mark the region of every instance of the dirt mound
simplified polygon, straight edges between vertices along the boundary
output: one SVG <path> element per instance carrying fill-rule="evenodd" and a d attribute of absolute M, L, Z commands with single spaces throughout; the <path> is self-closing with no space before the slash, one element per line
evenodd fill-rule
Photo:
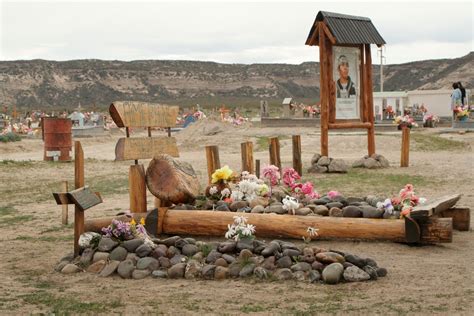
<path fill-rule="evenodd" d="M 231 124 L 232 123 L 223 122 L 218 119 L 209 118 L 205 118 L 197 121 L 191 124 L 177 134 L 177 137 L 183 140 L 186 139 L 192 139 L 198 141 L 203 137 L 215 135 L 223 133 L 233 133 L 238 132 L 249 127 L 250 123 L 246 123 L 239 126 Z"/>

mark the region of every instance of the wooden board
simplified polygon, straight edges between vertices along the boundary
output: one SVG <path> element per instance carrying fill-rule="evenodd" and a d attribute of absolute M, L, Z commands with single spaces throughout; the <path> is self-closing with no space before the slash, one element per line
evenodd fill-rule
<path fill-rule="evenodd" d="M 179 110 L 179 106 L 173 106 L 133 101 L 116 101 L 110 105 L 109 112 L 113 120 L 118 127 L 174 127 L 176 124 L 176 120 Z"/>
<path fill-rule="evenodd" d="M 444 196 L 434 200 L 427 204 L 417 206 L 411 211 L 410 216 L 415 218 L 420 217 L 431 216 L 440 212 L 447 210 L 451 208 L 458 202 L 461 197 L 461 194 L 453 194 L 455 195 Z"/>
<path fill-rule="evenodd" d="M 69 200 L 73 202 L 79 209 L 79 210 L 84 211 L 98 204 L 102 203 L 102 199 L 96 194 L 93 192 L 87 187 L 83 187 L 75 190 L 68 193 L 68 196 Z"/>
<path fill-rule="evenodd" d="M 115 152 L 115 160 L 120 161 L 127 160 L 150 159 L 160 154 L 167 154 L 174 157 L 179 157 L 179 152 L 177 146 L 175 137 L 169 137 L 163 136 L 161 137 L 148 137 L 126 138 L 120 138 L 116 145 Z"/>
<path fill-rule="evenodd" d="M 441 211 L 435 215 L 444 218 L 452 218 L 453 224 L 453 228 L 460 231 L 469 231 L 470 229 L 470 209 L 468 208 L 452 208 L 447 210 Z"/>

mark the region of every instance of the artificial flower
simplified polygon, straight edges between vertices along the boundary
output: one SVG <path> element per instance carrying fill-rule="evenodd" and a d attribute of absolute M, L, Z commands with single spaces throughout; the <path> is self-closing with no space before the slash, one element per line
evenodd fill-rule
<path fill-rule="evenodd" d="M 215 170 L 211 177 L 212 177 L 212 183 L 216 183 L 220 181 L 226 181 L 230 180 L 233 174 L 233 172 L 226 164 L 225 166 L 219 169 Z"/>

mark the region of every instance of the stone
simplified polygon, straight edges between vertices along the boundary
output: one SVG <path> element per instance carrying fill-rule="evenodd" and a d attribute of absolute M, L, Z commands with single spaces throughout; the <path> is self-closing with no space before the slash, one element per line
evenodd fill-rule
<path fill-rule="evenodd" d="M 236 261 L 235 257 L 231 255 L 227 254 L 223 254 L 221 258 L 225 260 L 228 264 L 230 264 Z"/>
<path fill-rule="evenodd" d="M 347 172 L 349 168 L 345 161 L 341 159 L 333 159 L 330 163 L 328 167 L 328 172 L 333 173 L 347 173 Z"/>
<path fill-rule="evenodd" d="M 203 278 L 206 279 L 212 279 L 214 278 L 216 266 L 214 265 L 206 265 L 202 267 L 201 273 Z"/>
<path fill-rule="evenodd" d="M 109 255 L 110 260 L 123 261 L 126 259 L 128 252 L 124 247 L 120 246 L 118 246 L 110 252 L 110 257 Z"/>
<path fill-rule="evenodd" d="M 190 257 L 197 253 L 199 250 L 197 246 L 193 244 L 187 244 L 182 247 L 182 254 L 186 256 Z"/>
<path fill-rule="evenodd" d="M 315 164 L 308 168 L 307 171 L 309 173 L 326 173 L 328 170 L 327 166 L 321 166 L 317 164 Z"/>
<path fill-rule="evenodd" d="M 339 208 L 334 207 L 329 210 L 328 215 L 332 217 L 343 217 L 343 211 Z"/>
<path fill-rule="evenodd" d="M 97 246 L 97 242 L 100 240 L 101 236 L 99 233 L 91 232 L 86 232 L 82 234 L 81 234 L 78 241 L 78 246 L 79 244 L 80 249 L 90 248 L 94 248 Z"/>
<path fill-rule="evenodd" d="M 93 260 L 92 259 L 93 263 L 94 263 L 101 260 L 107 261 L 109 257 L 110 254 L 107 252 L 100 252 L 98 251 L 94 253 Z"/>
<path fill-rule="evenodd" d="M 143 239 L 135 238 L 137 239 L 128 240 L 123 242 L 122 245 L 128 252 L 135 252 L 136 249 L 144 243 L 144 241 Z"/>
<path fill-rule="evenodd" d="M 371 258 L 367 258 L 365 259 L 366 265 L 376 268 L 378 267 L 378 266 L 375 260 Z"/>
<path fill-rule="evenodd" d="M 268 213 L 285 214 L 289 213 L 288 212 L 287 210 L 283 209 L 283 206 L 281 205 L 270 205 L 266 211 Z"/>
<path fill-rule="evenodd" d="M 222 254 L 219 252 L 215 250 L 211 250 L 211 251 L 206 258 L 206 263 L 210 263 L 212 264 L 219 258 L 221 258 Z"/>
<path fill-rule="evenodd" d="M 178 248 L 174 246 L 170 246 L 167 251 L 166 254 L 167 257 L 170 258 L 174 257 L 174 256 L 182 254 L 181 253 L 181 252 Z"/>
<path fill-rule="evenodd" d="M 256 197 L 249 202 L 249 207 L 253 209 L 257 206 L 261 206 L 263 207 L 268 206 L 269 202 L 269 199 L 264 197 Z"/>
<path fill-rule="evenodd" d="M 316 260 L 315 256 L 310 254 L 302 254 L 304 255 L 300 256 L 301 261 L 304 262 L 311 264 Z"/>
<path fill-rule="evenodd" d="M 332 263 L 331 264 L 324 268 L 323 272 L 322 273 L 322 278 L 325 283 L 330 284 L 337 284 L 340 280 L 342 276 L 344 269 L 341 263 Z"/>
<path fill-rule="evenodd" d="M 187 244 L 191 244 L 195 245 L 196 244 L 196 240 L 195 239 L 190 237 L 187 237 L 183 239 L 185 240 L 189 243 Z"/>
<path fill-rule="evenodd" d="M 231 203 L 229 207 L 231 211 L 237 211 L 239 209 L 249 206 L 249 203 L 246 201 L 236 201 L 232 203 Z"/>
<path fill-rule="evenodd" d="M 325 265 L 318 261 L 314 261 L 311 265 L 312 269 L 315 270 L 322 271 L 324 269 Z"/>
<path fill-rule="evenodd" d="M 351 263 L 349 262 L 344 262 L 343 265 L 344 269 L 345 269 L 351 266 L 355 266 Z"/>
<path fill-rule="evenodd" d="M 169 268 L 168 271 L 168 277 L 172 279 L 183 278 L 185 273 L 186 263 L 177 263 Z"/>
<path fill-rule="evenodd" d="M 159 267 L 159 261 L 156 259 L 152 257 L 143 257 L 145 258 L 140 258 L 136 263 L 136 268 L 140 270 L 144 270 L 146 269 L 152 271 L 157 270 Z"/>
<path fill-rule="evenodd" d="M 197 253 L 191 257 L 193 258 L 191 259 L 201 262 L 204 260 L 204 254 L 201 252 L 199 252 Z"/>
<path fill-rule="evenodd" d="M 69 263 L 75 259 L 75 257 L 74 252 L 71 252 L 67 254 L 58 261 L 62 262 L 60 261 L 65 261 Z"/>
<path fill-rule="evenodd" d="M 287 249 L 292 249 L 300 251 L 299 249 L 294 243 L 290 242 L 285 242 L 281 241 L 280 244 L 281 248 L 283 251 Z"/>
<path fill-rule="evenodd" d="M 291 269 L 293 272 L 300 271 L 306 272 L 311 270 L 312 268 L 310 264 L 306 262 L 300 262 L 291 266 Z"/>
<path fill-rule="evenodd" d="M 132 262 L 136 265 L 137 262 L 140 258 L 134 253 L 128 253 L 125 259 L 128 260 L 132 260 Z"/>
<path fill-rule="evenodd" d="M 239 274 L 240 277 L 247 277 L 252 275 L 256 266 L 255 264 L 251 263 L 242 267 L 242 268 Z"/>
<path fill-rule="evenodd" d="M 381 168 L 382 166 L 380 162 L 375 159 L 368 157 L 370 158 L 365 159 L 363 163 L 363 166 L 368 169 L 374 169 Z"/>
<path fill-rule="evenodd" d="M 365 159 L 363 158 L 361 158 L 353 162 L 352 167 L 355 168 L 363 168 L 364 166 Z"/>
<path fill-rule="evenodd" d="M 86 271 L 90 273 L 100 273 L 105 266 L 106 265 L 106 261 L 105 260 L 101 260 L 92 264 L 88 267 Z"/>
<path fill-rule="evenodd" d="M 180 238 L 175 241 L 174 247 L 175 247 L 181 250 L 185 245 L 190 244 L 184 239 Z"/>
<path fill-rule="evenodd" d="M 161 268 L 166 268 L 166 269 L 170 267 L 171 267 L 171 263 L 169 259 L 170 258 L 164 257 L 160 257 L 159 259 L 158 257 L 159 264 Z"/>
<path fill-rule="evenodd" d="M 362 216 L 365 218 L 382 218 L 384 211 L 372 206 L 368 205 L 364 206 L 359 206 L 362 212 Z"/>
<path fill-rule="evenodd" d="M 237 261 L 229 265 L 228 270 L 229 268 L 229 275 L 232 277 L 238 277 L 242 268 L 241 264 Z"/>
<path fill-rule="evenodd" d="M 148 256 L 151 252 L 152 250 L 150 246 L 146 244 L 143 244 L 136 249 L 135 253 L 140 257 L 144 257 Z"/>
<path fill-rule="evenodd" d="M 326 204 L 326 207 L 329 209 L 333 208 L 333 207 L 342 209 L 343 208 L 343 204 L 339 202 L 335 201 L 331 202 L 330 202 Z"/>
<path fill-rule="evenodd" d="M 266 269 L 262 267 L 256 267 L 254 270 L 253 274 L 258 278 L 261 279 L 268 279 L 269 277 L 269 271 Z"/>
<path fill-rule="evenodd" d="M 275 271 L 274 276 L 279 280 L 289 280 L 293 279 L 293 274 L 290 269 L 286 268 L 282 268 Z"/>
<path fill-rule="evenodd" d="M 285 249 L 282 254 L 284 256 L 289 256 L 291 258 L 295 257 L 299 257 L 301 255 L 301 251 L 293 249 Z"/>
<path fill-rule="evenodd" d="M 384 277 L 386 276 L 388 272 L 386 268 L 380 268 L 380 267 L 376 269 L 377 276 L 380 277 Z"/>
<path fill-rule="evenodd" d="M 167 278 L 168 276 L 168 275 L 167 271 L 158 270 L 154 270 L 156 271 L 153 271 L 151 275 L 152 275 L 153 278 Z"/>
<path fill-rule="evenodd" d="M 91 262 L 93 258 L 95 251 L 95 249 L 90 248 L 86 248 L 82 253 L 80 258 L 80 262 L 82 266 L 88 266 Z"/>
<path fill-rule="evenodd" d="M 254 247 L 253 251 L 255 255 L 256 254 L 260 255 L 263 250 L 265 249 L 266 245 L 266 244 L 257 240 L 254 240 Z"/>
<path fill-rule="evenodd" d="M 329 157 L 325 156 L 321 156 L 317 163 L 318 166 L 326 166 L 330 165 L 331 160 L 330 159 Z"/>
<path fill-rule="evenodd" d="M 174 246 L 177 240 L 181 239 L 181 237 L 179 236 L 172 236 L 174 237 L 170 237 L 165 239 L 160 242 L 162 244 L 166 245 L 167 247 Z"/>
<path fill-rule="evenodd" d="M 276 266 L 279 268 L 290 268 L 292 265 L 293 264 L 292 259 L 288 256 L 284 256 L 282 257 L 276 261 Z"/>
<path fill-rule="evenodd" d="M 252 239 L 245 238 L 238 241 L 236 247 L 238 251 L 241 251 L 245 249 L 250 250 L 248 251 L 253 251 L 254 249 L 254 244 Z"/>
<path fill-rule="evenodd" d="M 377 272 L 377 268 L 367 265 L 362 269 L 368 274 L 369 274 L 371 280 L 377 280 L 378 277 Z"/>
<path fill-rule="evenodd" d="M 297 271 L 293 273 L 294 278 L 299 281 L 305 281 L 306 279 L 306 277 L 307 273 L 303 271 Z"/>
<path fill-rule="evenodd" d="M 302 207 L 304 208 L 300 208 L 295 211 L 295 215 L 300 215 L 305 216 L 313 212 L 312 211 L 311 209 L 307 207 Z"/>
<path fill-rule="evenodd" d="M 68 263 L 62 268 L 61 273 L 65 274 L 69 274 L 76 273 L 82 270 L 78 267 L 78 266 L 74 264 Z"/>
<path fill-rule="evenodd" d="M 235 252 L 236 246 L 237 243 L 234 241 L 228 241 L 226 242 L 220 243 L 217 249 L 221 253 L 231 253 Z"/>
<path fill-rule="evenodd" d="M 216 266 L 214 273 L 214 279 L 219 280 L 227 279 L 229 275 L 229 269 L 226 267 L 220 266 Z"/>
<path fill-rule="evenodd" d="M 271 256 L 266 258 L 265 259 L 261 265 L 264 268 L 268 270 L 274 270 L 276 268 L 275 263 L 275 256 Z"/>
<path fill-rule="evenodd" d="M 280 251 L 280 247 L 279 243 L 275 242 L 270 242 L 263 250 L 261 253 L 261 255 L 263 255 L 265 257 L 273 256 L 275 254 Z"/>
<path fill-rule="evenodd" d="M 363 202 L 365 201 L 361 198 L 357 197 L 347 197 L 347 200 L 348 204 L 359 202 Z"/>
<path fill-rule="evenodd" d="M 136 268 L 131 260 L 125 260 L 121 262 L 120 262 L 117 269 L 117 273 L 123 278 L 125 279 L 127 278 L 131 278 L 133 270 Z"/>
<path fill-rule="evenodd" d="M 328 216 L 329 214 L 329 210 L 327 206 L 323 205 L 316 205 L 314 209 L 313 208 L 313 213 L 324 216 Z"/>
<path fill-rule="evenodd" d="M 261 205 L 257 205 L 253 207 L 251 211 L 251 213 L 264 213 L 265 211 L 265 207 Z"/>
<path fill-rule="evenodd" d="M 170 259 L 170 261 L 171 265 L 176 265 L 174 264 L 182 263 L 187 261 L 187 257 L 183 255 L 179 254 L 178 254 L 174 256 Z"/>
<path fill-rule="evenodd" d="M 99 274 L 99 276 L 103 277 L 107 277 L 113 274 L 117 269 L 120 263 L 119 261 L 110 261 L 101 271 Z"/>
<path fill-rule="evenodd" d="M 382 168 L 386 168 L 390 167 L 390 163 L 384 156 L 380 155 L 379 155 L 378 159 L 377 159 L 381 165 Z"/>
<path fill-rule="evenodd" d="M 370 279 L 370 275 L 368 273 L 356 266 L 350 266 L 345 269 L 343 275 L 344 279 L 349 282 L 357 282 L 366 281 Z"/>
<path fill-rule="evenodd" d="M 253 256 L 253 255 L 252 251 L 251 251 L 247 249 L 243 249 L 240 253 L 239 256 L 239 260 L 241 261 L 245 261 L 249 259 L 249 258 Z"/>
<path fill-rule="evenodd" d="M 147 269 L 146 270 L 142 270 L 136 269 L 132 272 L 132 278 L 138 280 L 143 279 L 151 275 L 151 271 Z"/>
<path fill-rule="evenodd" d="M 344 257 L 346 261 L 351 263 L 356 266 L 360 268 L 363 268 L 366 264 L 366 260 L 359 257 L 359 256 L 351 254 L 346 254 Z"/>
<path fill-rule="evenodd" d="M 316 153 L 316 155 L 315 153 L 311 159 L 311 165 L 317 164 L 318 160 L 322 157 L 321 156 L 319 153 Z"/>
<path fill-rule="evenodd" d="M 109 252 L 117 246 L 118 246 L 119 243 L 115 241 L 110 238 L 106 237 L 102 237 L 99 243 L 98 247 L 98 251 L 105 252 Z"/>
<path fill-rule="evenodd" d="M 194 279 L 199 278 L 201 274 L 202 264 L 195 260 L 190 260 L 186 265 L 184 277 L 187 279 Z"/>
<path fill-rule="evenodd" d="M 312 283 L 318 282 L 321 278 L 321 275 L 319 271 L 315 270 L 311 270 L 310 272 L 309 270 L 308 276 L 309 282 Z"/>
<path fill-rule="evenodd" d="M 348 206 L 347 206 L 342 209 L 343 215 L 343 217 L 360 217 L 362 216 L 362 212 L 360 208 L 356 206 L 350 205 Z"/>
<path fill-rule="evenodd" d="M 217 211 L 231 212 L 229 211 L 231 211 L 228 206 L 227 204 L 222 204 L 218 206 L 214 209 Z"/>
<path fill-rule="evenodd" d="M 345 260 L 343 256 L 337 253 L 331 252 L 321 252 L 317 254 L 316 255 L 316 260 L 318 260 L 320 262 L 327 264 L 334 263 L 338 262 L 342 264 Z"/>
<path fill-rule="evenodd" d="M 226 267 L 228 266 L 228 264 L 226 260 L 225 259 L 221 257 L 222 258 L 218 258 L 215 262 L 214 264 L 217 266 Z"/>
<path fill-rule="evenodd" d="M 166 257 L 168 247 L 163 244 L 159 244 L 155 249 L 154 248 L 152 252 L 150 255 L 155 258 L 157 259 L 161 257 Z"/>

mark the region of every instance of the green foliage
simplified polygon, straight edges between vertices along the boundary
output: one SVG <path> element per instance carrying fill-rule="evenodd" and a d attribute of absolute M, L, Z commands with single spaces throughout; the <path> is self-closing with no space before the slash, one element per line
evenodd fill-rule
<path fill-rule="evenodd" d="M 21 137 L 15 133 L 9 132 L 4 135 L 0 135 L 0 142 L 6 143 L 8 142 L 12 142 L 21 141 Z"/>
<path fill-rule="evenodd" d="M 265 311 L 266 309 L 265 307 L 257 304 L 249 303 L 251 304 L 244 304 L 240 309 L 241 312 L 246 313 L 252 313 Z"/>
<path fill-rule="evenodd" d="M 208 244 L 202 244 L 200 248 L 200 250 L 203 254 L 204 257 L 207 257 L 212 250 L 212 246 Z"/>
<path fill-rule="evenodd" d="M 471 147 L 466 142 L 445 138 L 438 135 L 431 135 L 419 133 L 411 133 L 411 139 L 414 143 L 412 149 L 412 150 L 427 151 L 441 151 L 466 150 Z"/>

